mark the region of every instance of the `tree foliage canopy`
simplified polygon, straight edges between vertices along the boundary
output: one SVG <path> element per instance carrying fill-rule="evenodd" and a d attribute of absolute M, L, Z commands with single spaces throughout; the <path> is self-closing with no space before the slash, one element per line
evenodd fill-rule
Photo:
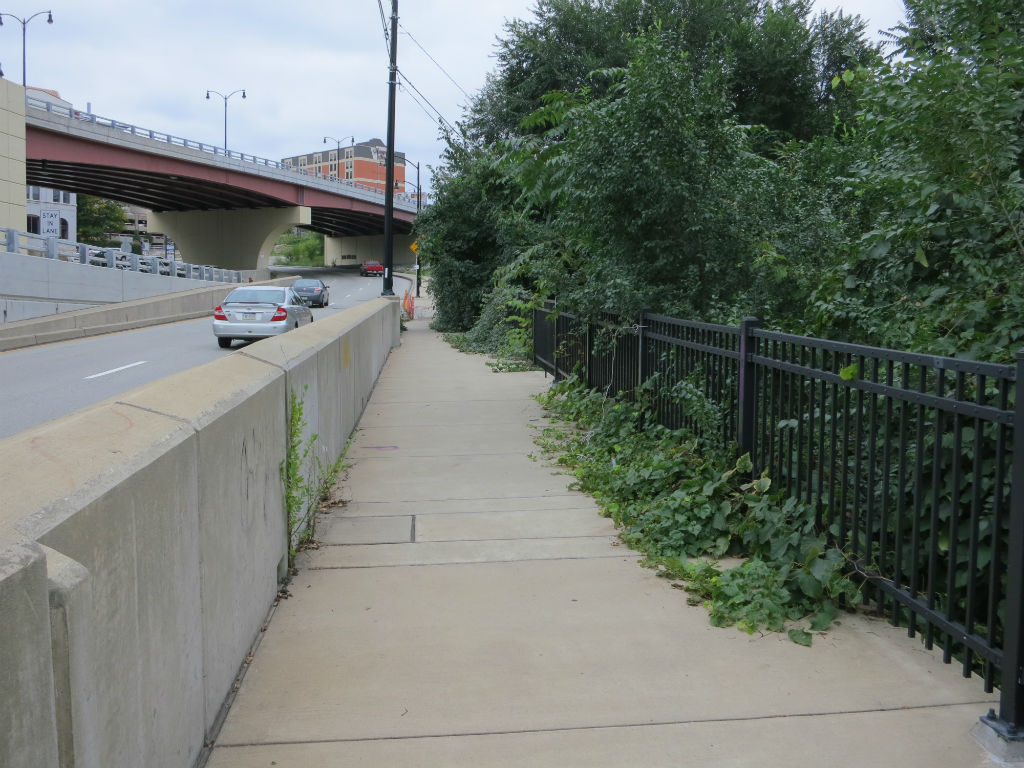
<path fill-rule="evenodd" d="M 466 330 L 476 323 L 502 323 L 496 306 L 527 297 L 557 296 L 562 304 L 585 316 L 614 311 L 630 317 L 641 307 L 706 321 L 730 322 L 754 313 L 775 328 L 861 342 L 1005 361 L 1024 340 L 1020 283 L 1024 268 L 1024 11 L 1016 0 L 908 0 L 906 24 L 891 31 L 888 59 L 864 38 L 864 20 L 837 12 L 811 16 L 807 0 L 539 0 L 532 20 L 511 22 L 498 45 L 498 66 L 467 111 L 462 137 L 452 138 L 436 181 L 436 202 L 417 222 L 442 328 Z"/>
<path fill-rule="evenodd" d="M 123 231 L 125 224 L 125 215 L 121 204 L 106 199 L 78 193 L 77 198 L 77 241 L 93 245 L 107 247 L 119 244 L 110 236 Z"/>

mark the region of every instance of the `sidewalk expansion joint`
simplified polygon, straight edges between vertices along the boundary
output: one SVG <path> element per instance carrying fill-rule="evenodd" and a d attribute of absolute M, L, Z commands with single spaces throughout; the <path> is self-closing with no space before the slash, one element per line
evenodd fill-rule
<path fill-rule="evenodd" d="M 415 734 L 396 736 L 371 736 L 328 739 L 282 740 L 217 744 L 218 748 L 243 748 L 305 744 L 321 744 L 401 741 L 456 738 L 561 733 L 640 728 L 663 727 L 722 723 L 738 723 L 790 719 L 802 719 L 910 711 L 922 711 L 962 706 L 989 706 L 993 701 L 989 699 L 929 704 L 813 712 L 802 712 L 741 717 L 699 718 L 690 719 L 543 728 Z"/>
<path fill-rule="evenodd" d="M 631 560 L 636 558 L 617 553 L 606 555 L 571 556 L 509 559 L 499 559 L 431 562 L 419 563 L 402 563 L 370 565 L 309 566 L 303 569 L 310 571 L 332 571 L 389 568 L 409 568 L 483 565 L 540 562 L 586 561 L 604 559 L 616 559 Z"/>
<path fill-rule="evenodd" d="M 616 536 L 612 534 L 600 534 L 583 536 L 575 535 L 555 536 L 557 535 L 545 536 L 499 537 L 456 539 L 432 539 L 418 540 L 412 539 L 408 542 L 357 542 L 321 543 L 322 547 L 378 546 L 392 544 L 403 544 L 408 543 L 431 544 L 469 543 L 492 542 L 539 541 L 560 540 L 601 539 L 615 540 Z M 415 516 L 412 516 L 414 520 L 412 532 L 415 537 Z"/>

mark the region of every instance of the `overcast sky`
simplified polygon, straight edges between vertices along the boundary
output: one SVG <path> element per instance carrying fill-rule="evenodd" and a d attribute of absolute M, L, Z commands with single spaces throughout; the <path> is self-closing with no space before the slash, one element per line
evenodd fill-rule
<path fill-rule="evenodd" d="M 380 6 L 390 17 L 391 0 L 347 0 L 327 4 L 321 0 L 173 0 L 53 0 L 50 4 L 19 2 L 4 3 L 0 41 L 0 60 L 5 78 L 21 83 L 22 24 L 7 14 L 26 19 L 41 10 L 53 10 L 53 25 L 46 24 L 46 12 L 27 23 L 27 85 L 54 90 L 80 110 L 89 106 L 98 115 L 218 146 L 223 145 L 225 101 L 218 95 L 205 99 L 208 88 L 226 94 L 245 88 L 246 99 L 235 93 L 227 102 L 228 148 L 275 160 L 324 148 L 325 135 L 337 140 L 386 138 L 388 57 Z M 397 98 L 396 148 L 421 165 L 424 186 L 430 189 L 427 166 L 437 165 L 442 143 L 438 137 L 438 112 L 453 124 L 461 117 L 463 107 L 494 66 L 494 44 L 508 18 L 531 18 L 535 0 L 401 0 L 398 64 L 403 79 L 420 92 L 404 86 Z M 885 0 L 814 0 L 817 8 L 863 15 L 872 30 L 891 28 L 902 19 L 902 3 Z"/>

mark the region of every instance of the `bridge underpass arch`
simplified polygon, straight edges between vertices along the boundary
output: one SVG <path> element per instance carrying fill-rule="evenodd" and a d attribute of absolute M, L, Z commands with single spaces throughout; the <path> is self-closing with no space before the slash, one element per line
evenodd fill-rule
<path fill-rule="evenodd" d="M 172 239 L 180 250 L 181 258 L 195 264 L 207 264 L 223 268 L 247 270 L 268 267 L 273 247 L 282 234 L 295 226 L 308 226 L 311 222 L 311 209 L 306 206 L 289 206 L 277 208 L 152 212 L 149 217 L 149 230 L 161 232 Z"/>

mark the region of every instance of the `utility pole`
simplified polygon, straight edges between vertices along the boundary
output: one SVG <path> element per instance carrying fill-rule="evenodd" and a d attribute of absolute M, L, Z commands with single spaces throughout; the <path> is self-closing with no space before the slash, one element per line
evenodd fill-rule
<path fill-rule="evenodd" d="M 392 0 L 392 9 L 390 39 L 390 55 L 388 113 L 386 158 L 384 242 L 384 271 L 382 296 L 393 296 L 393 234 L 395 135 L 395 108 L 397 77 L 398 0 Z"/>

